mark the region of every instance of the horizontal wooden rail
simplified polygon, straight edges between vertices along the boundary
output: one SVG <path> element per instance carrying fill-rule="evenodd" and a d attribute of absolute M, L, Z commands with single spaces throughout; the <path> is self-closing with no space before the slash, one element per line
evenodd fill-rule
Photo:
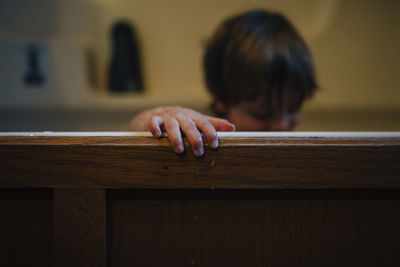
<path fill-rule="evenodd" d="M 400 133 L 239 133 L 219 133 L 220 147 L 215 150 L 206 148 L 204 156 L 198 158 L 193 155 L 186 141 L 186 152 L 180 155 L 174 153 L 167 138 L 154 139 L 147 133 L 0 133 L 0 187 L 9 188 L 33 187 L 38 188 L 156 188 L 245 188 L 249 189 L 258 188 L 400 188 Z"/>

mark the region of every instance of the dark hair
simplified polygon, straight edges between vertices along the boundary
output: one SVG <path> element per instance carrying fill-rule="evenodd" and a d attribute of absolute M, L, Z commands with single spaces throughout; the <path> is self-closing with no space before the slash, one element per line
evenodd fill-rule
<path fill-rule="evenodd" d="M 254 10 L 229 18 L 220 25 L 207 46 L 203 61 L 206 83 L 209 90 L 216 100 L 222 102 L 227 108 L 244 101 L 252 101 L 262 98 L 265 104 L 268 114 L 275 115 L 285 111 L 294 112 L 299 110 L 305 99 L 311 97 L 317 86 L 314 76 L 314 68 L 310 54 L 305 43 L 290 22 L 284 17 L 277 13 L 272 13 L 262 10 Z"/>

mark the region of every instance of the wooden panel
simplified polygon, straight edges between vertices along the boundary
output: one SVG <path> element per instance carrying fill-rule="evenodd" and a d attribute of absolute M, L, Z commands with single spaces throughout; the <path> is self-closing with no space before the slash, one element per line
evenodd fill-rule
<path fill-rule="evenodd" d="M 155 139 L 150 137 L 124 136 L 93 137 L 87 136 L 49 136 L 45 137 L 13 136 L 0 136 L 0 187 L 57 187 L 126 188 L 345 188 L 400 188 L 400 137 L 364 136 L 357 137 L 345 135 L 342 137 L 301 135 L 293 137 L 262 136 L 258 137 L 246 136 L 220 137 L 220 148 L 216 150 L 206 149 L 205 156 L 198 158 L 194 157 L 186 143 L 186 153 L 179 155 L 174 154 L 167 138 Z"/>
<path fill-rule="evenodd" d="M 105 194 L 104 190 L 98 189 L 54 189 L 54 200 L 53 204 L 54 212 L 54 266 L 72 266 L 76 267 L 81 266 L 97 266 L 105 266 Z"/>
<path fill-rule="evenodd" d="M 108 244 L 108 266 L 308 266 L 400 266 L 400 190 L 394 190 L 110 190 L 108 196 L 109 213 Z"/>
<path fill-rule="evenodd" d="M 93 136 L 79 133 L 65 135 L 61 133 L 44 136 L 14 135 L 0 135 L 0 212 L 8 217 L 0 221 L 0 266 L 50 266 L 105 266 L 106 262 L 111 266 L 362 266 L 400 266 L 400 140 L 400 134 L 375 133 L 347 134 L 264 134 L 227 134 L 220 137 L 220 148 L 216 150 L 206 148 L 205 157 L 195 158 L 186 142 L 186 154 L 175 155 L 167 138 L 156 139 L 138 134 L 109 134 Z M 108 193 L 107 217 L 105 213 L 105 188 Z M 18 189 L 36 187 L 42 189 Z"/>
<path fill-rule="evenodd" d="M 0 266 L 14 267 L 27 266 L 52 266 L 52 257 L 53 253 L 52 246 L 52 193 L 50 189 L 6 189 L 2 188 L 0 192 Z"/>
<path fill-rule="evenodd" d="M 181 192 L 171 191 L 160 191 L 146 190 L 142 191 L 130 190 L 116 193 L 112 190 L 107 192 L 107 230 L 108 266 L 187 266 L 193 252 L 192 241 L 194 234 L 192 222 L 192 208 L 190 203 L 190 199 L 184 201 L 184 196 Z"/>

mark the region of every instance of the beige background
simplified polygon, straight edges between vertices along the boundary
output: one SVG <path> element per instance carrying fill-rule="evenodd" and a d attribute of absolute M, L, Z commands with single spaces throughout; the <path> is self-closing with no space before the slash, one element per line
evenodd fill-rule
<path fill-rule="evenodd" d="M 201 58 L 204 43 L 221 20 L 232 14 L 256 7 L 266 8 L 283 12 L 292 20 L 309 44 L 315 60 L 319 83 L 323 89 L 319 92 L 314 100 L 307 105 L 307 110 L 334 109 L 377 109 L 396 110 L 400 108 L 400 92 L 398 84 L 400 73 L 400 33 L 400 1 L 392 0 L 377 1 L 373 0 L 272 0 L 268 1 L 246 0 L 172 0 L 166 1 L 156 0 L 0 0 L 0 39 L 19 53 L 14 44 L 22 44 L 31 40 L 37 40 L 49 46 L 50 72 L 57 76 L 57 82 L 50 83 L 53 90 L 63 92 L 49 96 L 45 93 L 35 99 L 32 92 L 27 93 L 21 87 L 16 95 L 13 82 L 7 80 L 7 72 L 16 70 L 3 67 L 3 73 L 0 77 L 0 106 L 26 105 L 35 104 L 45 106 L 54 103 L 69 106 L 91 105 L 140 106 L 163 104 L 206 105 L 210 99 L 204 87 L 201 66 Z M 111 24 L 119 19 L 126 19 L 135 23 L 142 46 L 144 71 L 147 89 L 144 95 L 112 96 L 104 93 L 110 49 L 108 37 Z M 84 53 L 78 52 L 89 46 L 97 54 L 99 88 L 91 88 L 81 73 L 85 68 Z M 4 66 L 9 53 L 3 53 L 1 61 Z M 68 69 L 64 66 L 65 60 L 71 63 Z M 64 48 L 70 52 L 64 53 Z"/>

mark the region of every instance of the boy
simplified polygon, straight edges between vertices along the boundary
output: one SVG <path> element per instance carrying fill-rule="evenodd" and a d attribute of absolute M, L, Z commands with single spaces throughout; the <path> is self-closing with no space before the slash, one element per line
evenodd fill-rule
<path fill-rule="evenodd" d="M 205 152 L 201 135 L 203 131 L 210 148 L 218 148 L 218 139 L 216 131 L 285 131 L 292 130 L 299 120 L 300 110 L 304 101 L 312 96 L 317 87 L 314 75 L 314 69 L 311 56 L 305 43 L 289 21 L 282 15 L 261 10 L 253 10 L 230 18 L 220 25 L 206 48 L 203 63 L 207 87 L 214 98 L 213 109 L 216 115 L 224 119 L 206 116 L 193 110 L 180 107 L 162 107 L 146 111 L 136 116 L 131 123 L 131 130 L 135 131 L 150 130 L 154 136 L 158 138 L 162 135 L 162 131 L 166 131 L 176 153 L 182 153 L 184 149 L 182 138 L 182 132 L 186 135 L 195 155 L 200 156 Z"/>

